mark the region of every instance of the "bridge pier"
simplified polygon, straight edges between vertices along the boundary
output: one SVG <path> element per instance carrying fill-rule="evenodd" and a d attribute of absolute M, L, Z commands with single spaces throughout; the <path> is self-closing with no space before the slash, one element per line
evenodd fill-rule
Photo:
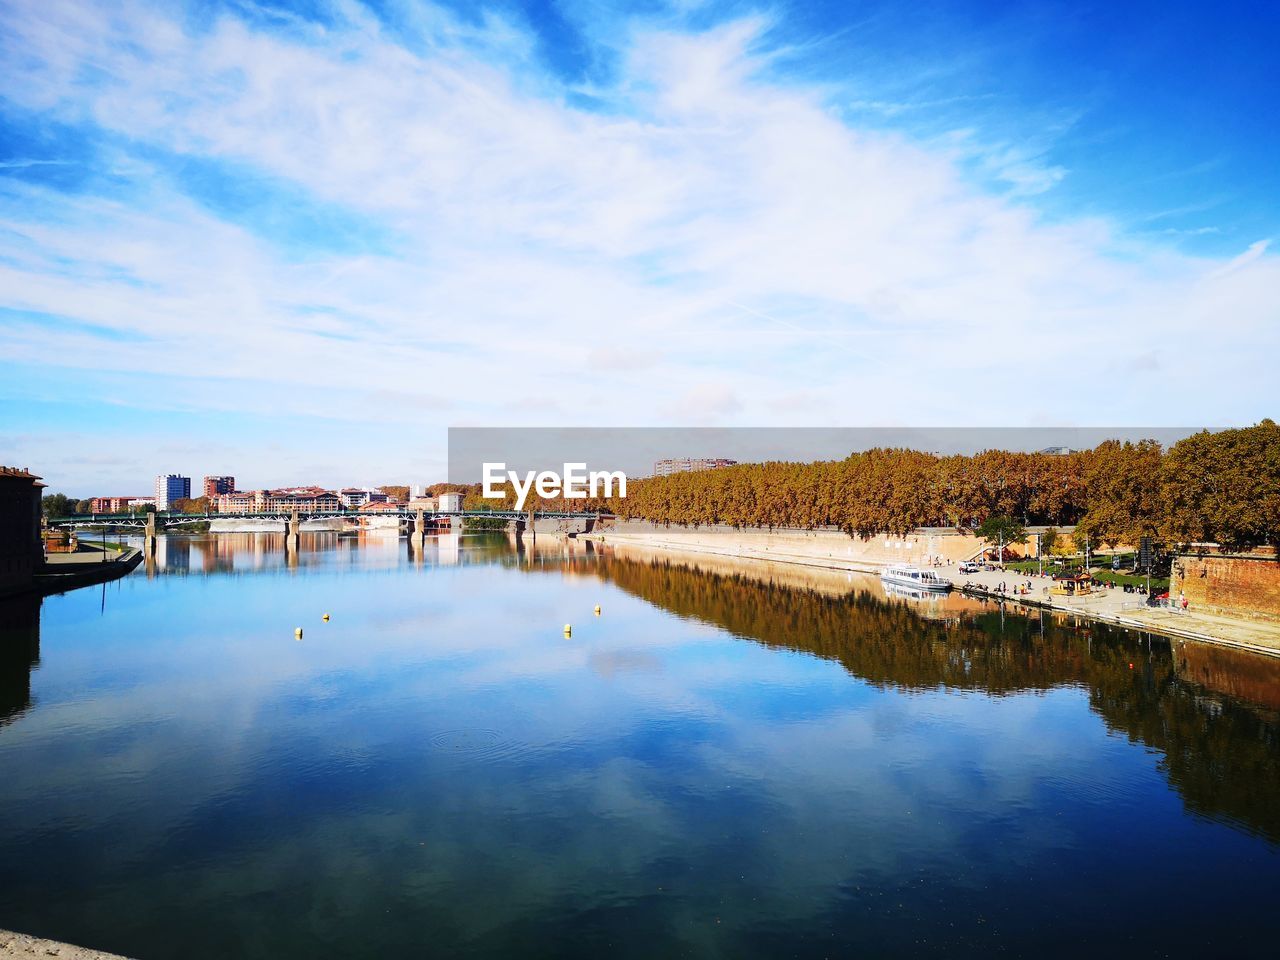
<path fill-rule="evenodd" d="M 424 553 L 426 532 L 425 527 L 425 511 L 421 508 L 416 508 L 413 519 L 410 523 L 409 538 L 411 549 L 415 555 L 420 556 Z"/>
<path fill-rule="evenodd" d="M 154 512 L 147 512 L 144 533 L 144 557 L 149 558 L 154 558 L 156 551 L 156 536 L 157 532 L 156 521 L 156 516 Z"/>
<path fill-rule="evenodd" d="M 286 523 L 286 532 L 285 545 L 287 554 L 295 554 L 299 551 L 300 541 L 300 520 L 298 512 L 295 509 Z"/>

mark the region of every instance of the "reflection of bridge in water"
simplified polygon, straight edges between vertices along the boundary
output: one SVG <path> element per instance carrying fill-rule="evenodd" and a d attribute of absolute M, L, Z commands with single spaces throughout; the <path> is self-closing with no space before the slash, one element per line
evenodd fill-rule
<path fill-rule="evenodd" d="M 420 544 L 409 540 L 407 557 L 405 536 L 395 529 L 374 527 L 349 531 L 304 530 L 297 550 L 284 551 L 285 535 L 278 531 L 242 530 L 190 535 L 160 534 L 153 554 L 145 558 L 145 577 L 230 576 L 276 571 L 313 569 L 336 563 L 340 567 L 347 564 L 349 556 L 360 553 L 362 567 L 395 569 L 407 561 L 414 566 L 440 567 L 494 561 L 506 555 L 519 556 L 533 551 L 533 540 L 514 539 L 501 531 L 464 534 L 446 530 L 428 534 Z M 547 537 L 536 541 L 539 546 L 553 542 Z M 578 541 L 564 539 L 565 544 Z"/>

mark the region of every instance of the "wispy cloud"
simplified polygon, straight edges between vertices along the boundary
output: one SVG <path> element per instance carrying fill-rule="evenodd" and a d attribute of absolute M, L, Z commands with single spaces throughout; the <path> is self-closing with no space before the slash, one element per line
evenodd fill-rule
<path fill-rule="evenodd" d="M 0 318 L 0 351 L 10 364 L 177 378 L 175 390 L 139 392 L 132 402 L 164 411 L 208 403 L 228 416 L 322 416 L 335 437 L 387 438 L 380 469 L 404 469 L 406 441 L 438 451 L 444 421 L 495 422 L 518 416 L 591 423 L 781 422 L 798 394 L 865 398 L 814 410 L 829 423 L 879 423 L 885 397 L 909 395 L 921 422 L 1036 420 L 1058 403 L 1029 397 L 1010 407 L 959 407 L 946 401 L 990 376 L 1051 364 L 1107 390 L 1082 390 L 1074 419 L 1110 421 L 1118 403 L 1150 397 L 1150 377 L 1266 380 L 1277 345 L 1280 269 L 1263 242 L 1233 262 L 1184 255 L 1151 235 L 1129 234 L 1105 217 L 1047 218 L 1033 204 L 1070 174 L 1044 146 L 987 136 L 977 126 L 946 139 L 860 125 L 841 103 L 892 104 L 892 99 L 779 76 L 765 16 L 694 29 L 674 21 L 625 23 L 612 34 L 617 75 L 591 83 L 591 108 L 578 105 L 576 87 L 541 66 L 527 30 L 491 15 L 464 22 L 431 5 L 406 6 L 397 25 L 341 4 L 324 25 L 242 3 L 193 24 L 146 5 L 107 6 L 51 0 L 0 11 L 0 91 L 16 113 L 81 131 L 96 152 L 85 161 L 106 179 L 70 190 L 15 174 L 0 179 L 0 306 L 68 320 L 50 352 L 47 329 Z M 1176 396 L 1152 417 L 1228 421 L 1248 414 L 1229 397 L 1193 401 Z M 1148 364 L 1154 340 L 1201 344 Z M 1204 344 L 1204 331 L 1227 303 L 1233 316 Z M 265 447 L 247 442 L 242 456 L 269 470 Z M 287 433 L 298 450 L 316 438 Z M 209 373 L 236 386 L 219 392 Z"/>
<path fill-rule="evenodd" d="M 1250 245 L 1247 250 L 1238 255 L 1222 266 L 1210 272 L 1207 277 L 1212 280 L 1218 280 L 1244 269 L 1260 260 L 1265 254 L 1270 244 L 1270 239 L 1258 241 Z"/>
<path fill-rule="evenodd" d="M 58 166 L 67 165 L 68 161 L 48 159 L 41 159 L 20 158 L 12 159 L 0 160 L 0 169 L 20 170 L 34 167 L 47 166 Z"/>

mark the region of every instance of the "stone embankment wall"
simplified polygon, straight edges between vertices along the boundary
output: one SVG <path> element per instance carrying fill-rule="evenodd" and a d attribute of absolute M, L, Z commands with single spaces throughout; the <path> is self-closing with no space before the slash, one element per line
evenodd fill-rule
<path fill-rule="evenodd" d="M 557 518 L 539 518 L 534 521 L 533 528 L 534 535 L 545 536 L 563 536 L 576 535 L 587 532 L 592 528 L 593 521 L 586 518 L 561 519 Z"/>
<path fill-rule="evenodd" d="M 629 543 L 708 554 L 750 558 L 844 569 L 878 571 L 890 563 L 930 564 L 936 559 L 948 564 L 972 558 L 982 547 L 984 542 L 973 536 L 951 531 L 922 531 L 905 536 L 881 535 L 865 540 L 834 530 L 782 530 L 742 529 L 714 526 L 705 527 L 667 526 L 641 521 L 621 521 L 599 526 L 588 536 L 606 543 Z"/>
<path fill-rule="evenodd" d="M 1280 559 L 1272 549 L 1251 554 L 1187 553 L 1174 556 L 1171 572 L 1170 598 L 1185 594 L 1192 608 L 1231 616 L 1280 622 Z"/>

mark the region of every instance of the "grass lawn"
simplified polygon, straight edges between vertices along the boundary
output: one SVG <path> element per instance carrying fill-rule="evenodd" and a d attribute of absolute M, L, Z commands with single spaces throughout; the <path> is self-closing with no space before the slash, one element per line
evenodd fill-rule
<path fill-rule="evenodd" d="M 1147 584 L 1146 574 L 1133 574 L 1114 572 L 1108 568 L 1095 566 L 1090 570 L 1094 581 L 1112 583 L 1121 586 L 1128 585 L 1135 586 Z M 1060 562 L 1046 563 L 1045 572 L 1050 575 L 1061 574 L 1069 570 L 1077 570 L 1081 566 L 1083 557 L 1071 558 L 1067 564 Z M 1006 562 L 1005 569 L 1022 573 L 1034 573 L 1039 571 L 1039 562 L 1035 560 Z M 1162 592 L 1168 590 L 1169 582 L 1168 577 L 1152 577 L 1150 581 L 1152 592 Z"/>
<path fill-rule="evenodd" d="M 1147 584 L 1147 577 L 1143 575 L 1122 574 L 1106 570 L 1095 569 L 1092 573 L 1093 579 L 1100 582 L 1113 583 L 1120 586 L 1128 585 L 1135 586 Z M 1169 587 L 1169 578 L 1152 577 L 1150 581 L 1152 592 L 1157 593 L 1167 591 Z"/>

